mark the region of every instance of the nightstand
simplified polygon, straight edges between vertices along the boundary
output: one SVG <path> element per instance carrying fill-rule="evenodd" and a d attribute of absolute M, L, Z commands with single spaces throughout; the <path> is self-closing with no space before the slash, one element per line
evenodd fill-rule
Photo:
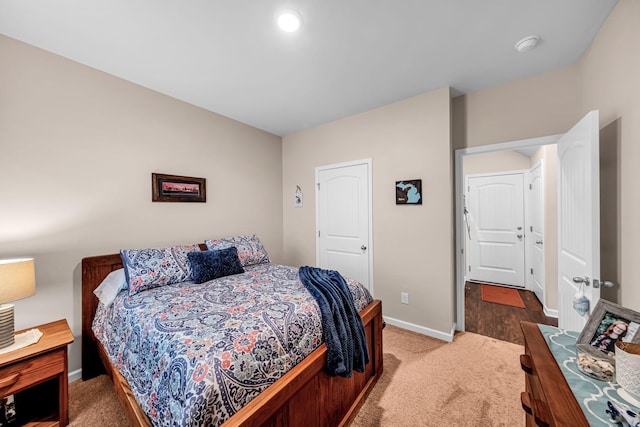
<path fill-rule="evenodd" d="M 68 380 L 67 347 L 74 339 L 65 319 L 33 327 L 40 330 L 43 334 L 38 342 L 23 348 L 8 353 L 0 354 L 0 398 L 14 394 L 17 421 L 13 425 L 65 426 L 68 424 Z"/>

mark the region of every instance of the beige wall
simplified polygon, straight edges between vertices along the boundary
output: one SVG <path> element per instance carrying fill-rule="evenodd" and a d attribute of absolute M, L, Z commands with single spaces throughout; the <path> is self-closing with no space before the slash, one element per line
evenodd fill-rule
<path fill-rule="evenodd" d="M 450 97 L 448 87 L 424 94 L 288 136 L 283 139 L 284 237 L 284 253 L 286 262 L 293 265 L 315 264 L 315 167 L 368 158 L 372 159 L 374 289 L 375 297 L 383 301 L 384 315 L 418 327 L 450 335 L 454 319 L 452 181 L 450 138 Z M 395 206 L 395 180 L 421 178 L 423 187 L 423 206 Z M 294 208 L 291 198 L 298 184 L 304 192 L 304 208 Z M 410 305 L 401 305 L 400 292 L 409 292 Z"/>
<path fill-rule="evenodd" d="M 581 118 L 579 109 L 580 91 L 578 69 L 576 65 L 537 75 L 459 97 L 453 99 L 454 145 L 456 149 L 473 147 L 564 133 Z"/>
<path fill-rule="evenodd" d="M 605 265 L 602 270 L 610 275 L 602 279 L 617 280 L 611 275 L 617 275 L 620 286 L 618 291 L 621 305 L 640 311 L 640 286 L 637 281 L 640 276 L 640 263 L 638 259 L 640 252 L 640 227 L 637 222 L 640 212 L 640 202 L 638 187 L 640 179 L 640 56 L 637 49 L 640 44 L 640 3 L 636 0 L 620 0 L 579 64 L 583 112 L 599 108 L 602 142 L 601 151 L 605 150 L 605 177 L 620 183 L 615 194 L 603 193 L 603 209 L 617 211 L 618 224 L 610 226 L 609 233 L 603 236 L 604 260 L 611 262 L 608 255 L 612 252 L 620 253 L 615 267 Z"/>
<path fill-rule="evenodd" d="M 70 372 L 80 368 L 81 307 L 80 302 L 80 262 L 83 257 L 117 252 L 120 248 L 138 248 L 197 242 L 212 237 L 256 232 L 275 261 L 282 261 L 282 161 L 281 138 L 149 90 L 0 35 L 0 180 L 2 187 L 0 206 L 0 258 L 29 255 L 36 258 L 37 295 L 16 303 L 16 328 L 24 328 L 61 318 L 68 320 L 76 340 L 70 350 Z M 207 178 L 207 203 L 151 203 L 151 175 L 152 171 Z"/>
<path fill-rule="evenodd" d="M 463 157 L 463 176 L 473 174 L 477 174 L 512 171 L 517 170 L 528 170 L 530 166 L 531 158 L 513 150 L 504 150 L 491 152 L 474 154 Z"/>

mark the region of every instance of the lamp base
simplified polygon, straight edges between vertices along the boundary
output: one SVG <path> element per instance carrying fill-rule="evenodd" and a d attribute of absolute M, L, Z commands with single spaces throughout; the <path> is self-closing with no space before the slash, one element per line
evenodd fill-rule
<path fill-rule="evenodd" d="M 4 304 L 0 306 L 0 349 L 7 347 L 14 344 L 15 340 L 14 336 L 15 331 L 14 318 L 14 304 Z"/>

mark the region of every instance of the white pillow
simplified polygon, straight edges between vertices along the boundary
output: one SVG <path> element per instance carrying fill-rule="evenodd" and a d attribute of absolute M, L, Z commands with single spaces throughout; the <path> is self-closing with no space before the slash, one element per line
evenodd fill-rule
<path fill-rule="evenodd" d="M 119 291 L 127 289 L 127 284 L 123 267 L 122 269 L 115 270 L 108 274 L 106 278 L 101 283 L 94 291 L 94 293 L 103 304 L 108 307 L 112 304 Z"/>

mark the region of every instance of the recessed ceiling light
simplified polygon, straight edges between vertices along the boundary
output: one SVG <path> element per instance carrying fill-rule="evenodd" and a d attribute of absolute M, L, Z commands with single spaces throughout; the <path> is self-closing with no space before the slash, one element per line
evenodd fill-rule
<path fill-rule="evenodd" d="M 288 32 L 294 32 L 298 30 L 301 24 L 301 17 L 299 13 L 292 10 L 288 10 L 281 13 L 280 14 L 277 19 L 278 25 L 283 31 Z"/>
<path fill-rule="evenodd" d="M 525 52 L 530 50 L 534 48 L 538 42 L 539 38 L 537 35 L 532 35 L 524 38 L 519 41 L 515 44 L 515 48 L 520 52 Z"/>

